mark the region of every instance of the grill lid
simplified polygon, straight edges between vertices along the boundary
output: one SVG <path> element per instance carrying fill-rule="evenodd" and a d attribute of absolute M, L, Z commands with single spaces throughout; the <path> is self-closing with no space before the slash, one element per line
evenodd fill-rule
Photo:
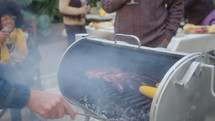
<path fill-rule="evenodd" d="M 214 79 L 214 72 L 215 58 L 205 53 L 201 54 L 202 53 L 196 53 L 185 57 L 176 63 L 168 72 L 162 80 L 157 91 L 152 103 L 150 118 L 150 121 L 215 121 L 215 111 L 214 104 L 215 106 Z"/>
<path fill-rule="evenodd" d="M 160 82 L 164 76 L 172 66 L 186 55 L 181 53 L 170 52 L 168 51 L 151 48 L 144 47 L 140 47 L 120 43 L 116 44 L 112 42 L 94 38 L 85 38 L 76 42 L 68 48 L 62 58 L 58 72 L 58 80 L 60 89 L 64 97 L 68 99 L 69 101 L 78 105 L 83 109 L 89 113 L 93 114 L 97 116 L 104 116 L 110 119 L 115 119 L 118 121 L 149 121 L 149 114 L 152 100 L 139 93 L 138 88 L 140 86 L 143 84 L 150 85 L 155 85 L 154 81 L 151 81 L 151 79 L 156 82 Z M 126 81 L 119 82 L 122 86 L 123 91 L 121 93 L 116 87 L 122 88 L 122 87 L 109 82 L 104 79 L 92 79 L 86 76 L 86 72 L 93 70 L 109 69 L 114 68 L 120 74 L 124 74 L 133 75 L 138 78 L 131 80 L 126 80 L 130 78 L 125 79 Z M 130 86 L 132 83 L 132 87 Z"/>

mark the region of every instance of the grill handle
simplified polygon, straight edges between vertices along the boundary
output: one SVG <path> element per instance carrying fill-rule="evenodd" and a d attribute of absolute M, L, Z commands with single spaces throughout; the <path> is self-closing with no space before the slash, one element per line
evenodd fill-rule
<path fill-rule="evenodd" d="M 215 66 L 206 64 L 203 64 L 203 66 L 209 68 L 211 71 L 211 79 L 210 90 L 213 97 L 215 97 L 214 86 L 214 78 L 215 70 Z"/>
<path fill-rule="evenodd" d="M 200 64 L 199 62 L 193 62 L 187 70 L 186 72 L 181 80 L 176 82 L 175 84 L 181 85 L 185 87 L 189 86 L 187 85 L 188 83 L 191 79 L 194 73 L 199 74 L 200 69 L 198 69 L 198 68 Z"/>
<path fill-rule="evenodd" d="M 114 39 L 115 44 L 117 44 L 116 36 L 117 38 L 117 36 L 128 37 L 133 38 L 137 41 L 138 47 L 139 49 L 141 45 L 140 39 L 136 36 L 135 35 L 121 34 L 115 34 Z"/>
<path fill-rule="evenodd" d="M 182 80 L 181 80 L 177 82 L 176 83 L 176 84 L 183 85 L 185 87 L 187 87 L 187 84 L 191 78 L 194 73 L 199 74 L 200 69 L 198 69 L 199 65 L 201 65 L 201 67 L 205 67 L 210 69 L 211 71 L 211 75 L 210 86 L 210 90 L 213 97 L 215 97 L 214 85 L 215 77 L 214 79 L 215 71 L 215 66 L 213 65 L 206 64 L 202 63 L 201 64 L 198 62 L 193 62 L 185 74 Z"/>

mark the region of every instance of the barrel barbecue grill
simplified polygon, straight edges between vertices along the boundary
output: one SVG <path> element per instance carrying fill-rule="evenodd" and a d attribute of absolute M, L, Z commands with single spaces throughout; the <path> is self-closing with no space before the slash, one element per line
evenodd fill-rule
<path fill-rule="evenodd" d="M 211 55 L 207 53 L 195 53 L 191 54 L 172 52 L 162 49 L 145 47 L 127 44 L 115 41 L 107 41 L 103 39 L 88 37 L 77 41 L 66 50 L 62 58 L 58 72 L 58 81 L 60 89 L 64 97 L 70 102 L 78 106 L 91 115 L 108 119 L 107 121 L 215 121 L 215 116 L 212 114 L 215 114 L 214 71 L 215 58 Z M 158 83 L 160 83 L 153 99 L 149 98 L 138 92 L 141 85 L 154 86 Z"/>

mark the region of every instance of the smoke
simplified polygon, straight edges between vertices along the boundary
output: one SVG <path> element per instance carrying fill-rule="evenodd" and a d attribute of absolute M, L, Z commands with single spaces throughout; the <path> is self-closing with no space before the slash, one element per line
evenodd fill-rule
<path fill-rule="evenodd" d="M 136 96 L 141 98 L 135 101 L 141 101 L 145 100 L 138 92 L 138 90 L 127 90 L 126 88 L 124 92 L 120 92 L 115 88 L 113 87 L 112 83 L 108 82 L 103 79 L 89 78 L 86 74 L 87 71 L 99 69 L 107 69 L 114 68 L 123 72 L 130 72 L 135 73 L 138 75 L 147 76 L 156 80 L 160 81 L 168 70 L 175 62 L 182 57 L 175 57 L 174 55 L 170 55 L 162 53 L 155 52 L 147 50 L 139 50 L 135 48 L 131 48 L 116 46 L 109 45 L 91 41 L 83 40 L 70 47 L 63 57 L 59 68 L 58 75 L 58 79 L 60 88 L 63 95 L 70 99 L 75 100 L 76 104 L 77 103 L 86 109 L 96 112 L 100 115 L 100 113 L 104 111 L 104 113 L 106 116 L 118 118 L 122 115 L 123 110 L 122 105 L 126 107 L 128 102 L 123 102 L 124 98 L 128 96 Z M 116 107 L 120 107 L 118 112 L 110 105 L 114 105 Z M 147 111 L 149 106 L 146 106 Z M 110 109 L 112 113 L 108 111 Z M 137 83 L 136 81 L 132 83 Z M 129 85 L 129 83 L 126 84 Z"/>

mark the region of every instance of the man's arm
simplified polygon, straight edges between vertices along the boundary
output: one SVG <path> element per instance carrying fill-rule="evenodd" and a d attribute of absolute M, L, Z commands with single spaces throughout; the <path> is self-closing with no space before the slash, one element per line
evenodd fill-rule
<path fill-rule="evenodd" d="M 167 5 L 168 12 L 168 16 L 166 22 L 167 27 L 166 25 L 165 39 L 169 40 L 167 41 L 171 40 L 171 38 L 175 35 L 180 23 L 182 20 L 184 8 L 184 4 L 183 0 L 171 0 L 174 2 L 171 4 Z"/>
<path fill-rule="evenodd" d="M 63 97 L 58 95 L 46 93 L 41 91 L 31 90 L 27 87 L 23 85 L 17 84 L 13 84 L 8 81 L 4 79 L 0 78 L 0 109 L 13 108 L 22 108 L 26 106 L 34 112 L 40 115 L 45 118 L 50 119 L 54 119 L 61 118 L 65 115 L 70 115 L 71 119 L 73 119 L 74 121 L 76 113 L 75 112 L 63 98 Z"/>
<path fill-rule="evenodd" d="M 29 88 L 23 85 L 16 84 L 12 84 L 8 81 L 2 78 L 0 78 L 0 107 L 1 109 L 8 108 L 21 108 L 25 107 L 25 106 L 29 101 L 30 96 L 30 92 Z"/>
<path fill-rule="evenodd" d="M 50 119 L 55 119 L 64 117 L 64 115 L 68 115 L 72 118 L 71 119 L 75 120 L 75 117 L 76 113 L 64 99 L 62 96 L 57 95 L 35 90 L 31 90 L 31 96 L 29 102 L 27 106 L 29 108 L 34 112 L 40 115 L 45 118 Z"/>
<path fill-rule="evenodd" d="M 101 3 L 102 1 L 102 6 L 105 11 L 109 13 L 115 12 L 126 4 L 128 0 L 102 0 Z"/>

